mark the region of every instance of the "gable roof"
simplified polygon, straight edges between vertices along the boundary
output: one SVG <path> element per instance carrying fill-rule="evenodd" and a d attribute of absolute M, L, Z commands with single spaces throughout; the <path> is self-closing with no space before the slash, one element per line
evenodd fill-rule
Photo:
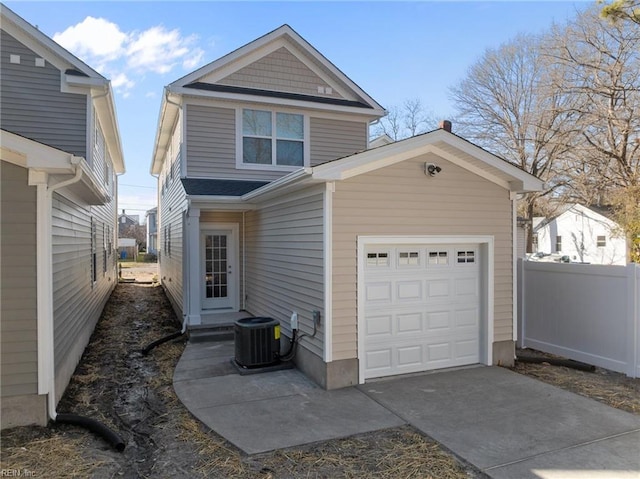
<path fill-rule="evenodd" d="M 165 87 L 158 122 L 151 167 L 151 174 L 159 174 L 163 157 L 182 102 L 182 97 L 192 97 L 268 103 L 273 105 L 275 98 L 278 104 L 296 107 L 319 108 L 331 111 L 341 111 L 364 115 L 372 120 L 387 114 L 385 109 L 288 25 L 285 24 L 261 37 L 202 67 L 171 83 Z M 287 54 L 296 59 L 309 75 L 319 79 L 332 93 L 295 92 L 283 89 L 231 84 L 224 81 L 236 73 L 283 49 Z M 326 87 L 318 84 L 318 92 Z M 281 75 L 289 75 L 284 69 Z"/>
<path fill-rule="evenodd" d="M 432 153 L 445 159 L 513 192 L 540 191 L 543 187 L 543 181 L 507 161 L 460 137 L 443 129 L 438 129 L 430 132 L 361 152 L 354 155 L 322 164 L 313 168 L 313 176 L 318 179 L 331 180 L 342 180 L 397 163 L 427 153 Z"/>
<path fill-rule="evenodd" d="M 0 23 L 2 30 L 14 37 L 28 48 L 39 55 L 62 72 L 61 78 L 62 88 L 71 87 L 79 87 L 89 91 L 97 112 L 115 169 L 118 174 L 124 173 L 125 169 L 114 101 L 110 81 L 96 71 L 4 5 L 0 3 Z"/>
<path fill-rule="evenodd" d="M 613 219 L 611 210 L 603 207 L 591 206 L 586 206 L 579 203 L 569 203 L 560 206 L 557 214 L 549 217 L 536 217 L 540 220 L 533 225 L 533 231 L 536 232 L 545 227 L 550 223 L 566 215 L 573 214 L 580 214 L 600 223 L 606 224 L 611 227 L 615 227 L 618 223 Z"/>
<path fill-rule="evenodd" d="M 285 48 L 314 73 L 326 81 L 329 86 L 340 90 L 344 99 L 350 100 L 359 106 L 370 109 L 380 117 L 385 113 L 384 108 L 380 105 L 354 82 L 288 25 L 284 24 L 280 27 L 218 59 L 171 83 L 168 87 L 171 91 L 175 91 L 190 84 L 196 84 L 208 78 L 207 84 L 216 84 L 219 80 L 267 55 L 280 48 Z"/>

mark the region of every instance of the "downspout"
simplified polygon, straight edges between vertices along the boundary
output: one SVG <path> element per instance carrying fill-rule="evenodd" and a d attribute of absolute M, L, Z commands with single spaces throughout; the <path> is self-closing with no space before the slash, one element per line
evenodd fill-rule
<path fill-rule="evenodd" d="M 55 380 L 55 362 L 53 318 L 53 282 L 52 233 L 52 221 L 51 223 L 53 194 L 57 190 L 81 181 L 83 172 L 80 164 L 82 158 L 71 155 L 70 161 L 75 168 L 74 177 L 51 186 L 45 186 L 46 190 L 44 219 L 46 216 L 46 223 L 39 232 L 41 237 L 37 238 L 42 257 L 37 263 L 47 261 L 46 267 L 42 265 L 47 277 L 39 286 L 45 289 L 42 294 L 42 298 L 46 305 L 46 332 L 48 357 L 46 361 L 48 386 L 48 412 L 51 419 L 55 421 L 57 416 L 56 407 Z"/>
<path fill-rule="evenodd" d="M 246 258 L 245 225 L 245 210 L 242 213 L 242 265 L 243 263 L 242 270 L 242 310 L 246 311 Z"/>

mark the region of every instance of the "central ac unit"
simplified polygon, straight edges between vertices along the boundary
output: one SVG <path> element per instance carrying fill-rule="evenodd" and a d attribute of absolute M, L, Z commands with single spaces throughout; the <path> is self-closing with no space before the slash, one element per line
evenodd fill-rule
<path fill-rule="evenodd" d="M 266 366 L 272 365 L 278 362 L 280 353 L 280 328 L 279 321 L 266 317 L 253 317 L 241 319 L 235 322 L 234 337 L 235 335 L 235 360 L 240 366 L 248 368 Z"/>

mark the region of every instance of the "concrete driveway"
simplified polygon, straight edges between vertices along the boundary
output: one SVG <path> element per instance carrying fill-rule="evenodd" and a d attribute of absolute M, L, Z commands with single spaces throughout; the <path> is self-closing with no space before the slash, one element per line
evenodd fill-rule
<path fill-rule="evenodd" d="M 195 416 L 246 453 L 252 454 L 409 424 L 440 443 L 455 454 L 494 478 L 574 479 L 603 477 L 624 479 L 640 477 L 640 417 L 628 413 L 504 369 L 495 367 L 477 367 L 375 381 L 355 387 L 331 391 L 322 390 L 295 369 L 241 376 L 231 364 L 233 341 L 210 343 L 189 343 L 176 369 L 174 376 L 174 387 L 179 398 Z"/>

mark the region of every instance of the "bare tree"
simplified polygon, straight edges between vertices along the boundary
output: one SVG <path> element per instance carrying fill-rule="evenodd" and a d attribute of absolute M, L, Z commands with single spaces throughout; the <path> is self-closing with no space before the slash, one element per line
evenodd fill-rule
<path fill-rule="evenodd" d="M 580 14 L 566 26 L 553 28 L 552 47 L 547 55 L 565 72 L 556 87 L 561 88 L 574 98 L 574 115 L 578 133 L 574 142 L 575 148 L 572 160 L 567 163 L 567 169 L 573 171 L 572 180 L 565 192 L 570 198 L 588 204 L 609 205 L 613 207 L 615 218 L 628 240 L 630 259 L 640 260 L 638 240 L 640 209 L 640 90 L 640 28 L 633 22 L 612 22 L 599 18 L 597 9 L 593 8 Z"/>
<path fill-rule="evenodd" d="M 418 98 L 406 99 L 401 106 L 393 106 L 389 108 L 386 116 L 380 120 L 374 133 L 377 136 L 385 134 L 394 140 L 398 140 L 426 132 L 430 129 L 435 129 L 437 123 L 434 113 L 424 107 L 422 101 Z"/>
<path fill-rule="evenodd" d="M 571 136 L 566 127 L 574 113 L 568 105 L 571 99 L 562 92 L 551 87 L 550 78 L 559 75 L 558 66 L 548 62 L 541 54 L 543 43 L 542 38 L 530 35 L 521 35 L 495 49 L 488 49 L 480 59 L 469 70 L 465 79 L 450 90 L 458 112 L 456 123 L 464 136 L 545 181 L 548 186 L 545 191 L 524 194 L 520 206 L 521 215 L 532 220 L 537 200 L 565 184 L 566 177 L 559 173 L 558 164 L 571 150 Z M 532 232 L 529 228 L 527 238 L 527 251 L 532 251 Z"/>

